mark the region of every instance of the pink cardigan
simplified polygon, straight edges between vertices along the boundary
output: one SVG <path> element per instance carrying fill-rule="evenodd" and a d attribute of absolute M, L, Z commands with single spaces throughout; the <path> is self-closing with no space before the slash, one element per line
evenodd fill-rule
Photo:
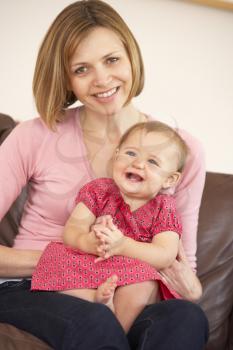
<path fill-rule="evenodd" d="M 79 108 L 70 110 L 64 122 L 58 124 L 56 132 L 49 130 L 40 118 L 35 119 L 21 123 L 10 134 L 0 148 L 0 164 L 4 164 L 0 173 L 0 219 L 3 217 L 13 202 L 20 193 L 24 185 L 30 182 L 29 191 L 18 233 L 16 237 L 14 247 L 20 249 L 43 249 L 52 240 L 61 240 L 63 228 L 74 206 L 74 200 L 80 188 L 86 183 L 94 178 L 91 166 L 87 161 L 86 152 L 79 121 Z M 196 237 L 199 209 L 205 178 L 204 157 L 202 148 L 199 142 L 186 132 L 179 132 L 189 145 L 190 155 L 181 181 L 175 190 L 176 204 L 182 218 L 183 228 L 182 239 L 186 253 L 191 265 L 195 270 L 196 264 Z"/>

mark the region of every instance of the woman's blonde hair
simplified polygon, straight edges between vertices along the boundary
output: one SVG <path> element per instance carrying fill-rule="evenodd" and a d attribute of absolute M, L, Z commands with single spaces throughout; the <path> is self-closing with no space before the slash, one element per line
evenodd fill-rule
<path fill-rule="evenodd" d="M 177 167 L 177 171 L 182 172 L 185 165 L 186 161 L 189 151 L 189 149 L 186 143 L 183 139 L 179 134 L 177 130 L 164 123 L 157 121 L 149 121 L 147 122 L 137 123 L 127 130 L 122 136 L 118 145 L 118 150 L 122 146 L 130 135 L 135 132 L 139 130 L 143 130 L 146 134 L 151 132 L 160 133 L 161 133 L 167 136 L 168 140 L 162 145 L 165 147 L 171 144 L 175 145 L 177 150 L 179 154 Z"/>
<path fill-rule="evenodd" d="M 57 121 L 61 120 L 64 115 L 65 108 L 76 101 L 76 97 L 72 92 L 68 90 L 68 83 L 69 61 L 81 41 L 96 27 L 103 27 L 111 30 L 116 33 L 124 45 L 131 63 L 132 75 L 132 87 L 128 98 L 127 103 L 135 96 L 139 95 L 144 85 L 144 68 L 142 58 L 139 47 L 132 33 L 120 15 L 108 4 L 100 0 L 80 0 L 66 7 L 56 18 L 49 29 L 40 47 L 36 63 L 33 82 L 33 91 L 37 108 L 40 115 L 49 128 L 53 129 Z"/>

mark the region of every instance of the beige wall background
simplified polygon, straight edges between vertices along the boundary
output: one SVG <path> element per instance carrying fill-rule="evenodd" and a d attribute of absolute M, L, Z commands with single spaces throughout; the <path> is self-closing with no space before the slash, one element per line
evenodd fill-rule
<path fill-rule="evenodd" d="M 146 73 L 146 85 L 142 95 L 134 101 L 141 110 L 171 124 L 186 129 L 201 140 L 205 148 L 206 156 L 207 170 L 229 173 L 233 173 L 233 12 L 177 0 L 107 0 L 107 2 L 116 8 L 128 23 L 135 35 L 141 47 L 145 63 Z M 50 23 L 62 8 L 72 2 L 68 0 L 0 0 L 0 112 L 6 113 L 20 120 L 26 120 L 37 116 L 31 91 L 32 76 L 38 47 Z"/>

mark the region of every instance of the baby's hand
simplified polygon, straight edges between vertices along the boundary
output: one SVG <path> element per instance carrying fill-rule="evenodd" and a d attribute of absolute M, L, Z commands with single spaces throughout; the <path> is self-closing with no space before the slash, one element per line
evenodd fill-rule
<path fill-rule="evenodd" d="M 108 258 L 109 257 L 105 254 L 107 253 L 106 248 L 106 236 L 95 230 L 94 229 L 94 225 L 92 226 L 92 230 L 94 233 L 95 237 L 97 241 L 96 255 L 98 255 L 98 258 L 95 259 L 95 262 L 103 261 L 104 260 Z"/>
<path fill-rule="evenodd" d="M 108 225 L 107 227 L 100 224 L 97 224 L 93 226 L 93 228 L 94 232 L 95 230 L 96 236 L 100 241 L 101 242 L 100 247 L 100 254 L 104 254 L 105 259 L 110 257 L 111 256 L 116 255 L 120 255 L 123 244 L 125 240 L 125 237 L 121 231 L 113 224 L 112 220 L 108 221 Z"/>
<path fill-rule="evenodd" d="M 96 218 L 95 224 L 93 226 L 97 224 L 100 224 L 104 226 L 108 226 L 109 223 L 112 222 L 112 216 L 110 215 L 103 215 L 101 216 Z"/>

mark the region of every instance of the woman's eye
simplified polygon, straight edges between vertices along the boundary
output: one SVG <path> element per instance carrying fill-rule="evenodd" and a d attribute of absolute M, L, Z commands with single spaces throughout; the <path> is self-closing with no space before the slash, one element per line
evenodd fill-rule
<path fill-rule="evenodd" d="M 150 164 L 158 166 L 158 163 L 153 159 L 148 159 L 148 161 Z"/>
<path fill-rule="evenodd" d="M 135 157 L 136 155 L 136 153 L 132 151 L 126 151 L 126 155 L 130 156 L 131 157 Z"/>
<path fill-rule="evenodd" d="M 83 67 L 80 67 L 75 70 L 75 74 L 80 75 L 85 74 L 87 71 L 88 70 L 87 67 L 81 66 Z"/>
<path fill-rule="evenodd" d="M 119 58 L 117 57 L 111 57 L 107 58 L 107 63 L 110 64 L 115 63 L 119 61 Z"/>

